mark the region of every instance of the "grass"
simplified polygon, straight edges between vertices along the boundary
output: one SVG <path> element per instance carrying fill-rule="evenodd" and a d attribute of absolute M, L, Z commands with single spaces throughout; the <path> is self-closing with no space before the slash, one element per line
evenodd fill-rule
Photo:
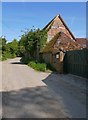
<path fill-rule="evenodd" d="M 28 67 L 29 66 L 38 71 L 42 71 L 45 72 L 46 70 L 46 64 L 44 63 L 40 63 L 35 61 L 31 61 L 28 63 Z"/>
<path fill-rule="evenodd" d="M 22 61 L 25 65 L 26 64 L 31 67 L 35 70 L 44 72 L 49 71 L 55 71 L 55 70 L 51 65 L 44 62 L 39 62 L 39 61 L 27 58 L 22 57 L 24 58 L 21 59 L 21 63 Z"/>

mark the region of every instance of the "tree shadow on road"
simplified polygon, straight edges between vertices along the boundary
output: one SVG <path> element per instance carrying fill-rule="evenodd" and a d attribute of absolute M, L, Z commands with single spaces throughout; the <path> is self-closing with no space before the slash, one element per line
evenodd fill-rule
<path fill-rule="evenodd" d="M 20 62 L 11 62 L 11 64 L 20 64 L 24 65 L 24 63 Z"/>
<path fill-rule="evenodd" d="M 55 98 L 55 97 L 49 90 L 46 86 L 37 86 L 39 87 L 26 88 L 18 90 L 9 91 L 7 92 L 3 92 L 2 101 L 3 111 L 2 109 L 3 117 L 4 118 L 63 118 L 67 117 L 64 111 L 61 110 L 61 106 L 59 106 L 58 101 L 59 100 Z"/>
<path fill-rule="evenodd" d="M 16 64 L 21 65 L 25 65 L 21 60 L 21 58 L 17 58 L 19 59 L 15 61 L 17 62 L 10 62 L 10 64 Z"/>
<path fill-rule="evenodd" d="M 74 99 L 74 98 L 71 94 L 71 92 L 69 96 L 69 90 L 72 88 L 67 85 L 63 84 L 58 75 L 58 80 L 57 78 L 57 74 L 53 73 L 51 73 L 48 77 L 43 80 L 42 81 L 47 85 L 32 87 L 28 87 L 16 90 L 7 91 L 3 91 L 2 94 L 2 102 L 3 110 L 2 108 L 3 118 L 68 118 L 66 117 L 75 118 L 85 118 L 86 116 L 86 106 L 82 105 L 78 100 Z M 69 87 L 70 88 L 66 90 L 67 87 Z"/>

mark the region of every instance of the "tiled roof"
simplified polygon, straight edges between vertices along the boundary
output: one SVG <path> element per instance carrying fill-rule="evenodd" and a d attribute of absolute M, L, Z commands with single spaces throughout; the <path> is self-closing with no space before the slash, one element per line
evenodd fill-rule
<path fill-rule="evenodd" d="M 87 39 L 85 38 L 76 38 L 76 42 L 82 46 L 84 49 L 87 45 Z"/>
<path fill-rule="evenodd" d="M 61 32 L 59 32 L 59 33 L 55 35 L 52 39 L 45 47 L 42 52 L 44 53 L 47 52 L 55 52 L 53 53 L 58 52 L 59 49 L 63 49 L 63 51 L 65 51 L 77 49 L 81 49 L 81 47 L 82 46 L 78 45 L 79 44 L 69 38 L 65 33 Z"/>

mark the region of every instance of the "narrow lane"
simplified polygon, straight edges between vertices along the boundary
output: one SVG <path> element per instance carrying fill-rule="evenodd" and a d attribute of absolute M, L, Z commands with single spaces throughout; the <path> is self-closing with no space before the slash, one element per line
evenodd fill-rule
<path fill-rule="evenodd" d="M 54 83 L 54 78 L 56 82 L 57 79 L 58 81 L 58 75 L 57 77 L 54 75 L 50 73 L 46 73 L 34 71 L 33 69 L 25 65 L 20 63 L 20 58 L 14 58 L 16 59 L 11 59 L 3 62 L 2 65 L 2 89 L 3 93 L 2 100 L 2 104 L 3 108 L 2 113 L 4 118 L 64 118 L 68 117 L 77 118 L 85 118 L 86 115 L 85 106 L 86 105 L 82 104 L 69 94 L 68 91 L 66 93 L 63 87 L 61 87 L 63 83 L 61 84 Z M 58 88 L 57 86 L 58 84 Z M 76 108 L 77 106 L 77 110 Z"/>

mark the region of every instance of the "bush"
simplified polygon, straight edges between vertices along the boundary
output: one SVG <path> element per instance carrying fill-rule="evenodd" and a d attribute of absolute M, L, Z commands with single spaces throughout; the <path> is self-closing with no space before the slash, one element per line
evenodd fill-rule
<path fill-rule="evenodd" d="M 33 67 L 31 68 L 36 69 L 36 65 L 37 66 L 35 62 L 34 61 L 30 61 L 28 64 L 28 66 Z"/>
<path fill-rule="evenodd" d="M 37 70 L 45 72 L 46 70 L 46 64 L 44 63 L 37 63 Z"/>
<path fill-rule="evenodd" d="M 33 60 L 31 58 L 23 57 L 22 57 L 20 61 L 25 64 L 27 64 L 31 61 Z"/>
<path fill-rule="evenodd" d="M 2 61 L 5 60 L 7 60 L 9 58 L 15 58 L 17 56 L 14 54 L 9 53 L 11 52 L 4 52 L 2 55 Z"/>
<path fill-rule="evenodd" d="M 12 54 L 11 54 L 10 58 L 15 58 L 16 56 L 16 54 L 14 53 Z"/>
<path fill-rule="evenodd" d="M 40 62 L 31 58 L 23 57 L 22 56 L 21 62 L 28 65 L 29 66 L 38 71 L 43 71 L 44 72 L 49 70 L 52 71 L 56 71 L 50 64 L 46 64 L 44 61 L 40 61 Z"/>
<path fill-rule="evenodd" d="M 8 59 L 4 56 L 2 56 L 1 60 L 3 61 Z"/>
<path fill-rule="evenodd" d="M 31 61 L 28 63 L 28 67 L 29 66 L 36 70 L 45 72 L 46 70 L 46 64 L 44 63 L 39 63 L 35 61 Z"/>

